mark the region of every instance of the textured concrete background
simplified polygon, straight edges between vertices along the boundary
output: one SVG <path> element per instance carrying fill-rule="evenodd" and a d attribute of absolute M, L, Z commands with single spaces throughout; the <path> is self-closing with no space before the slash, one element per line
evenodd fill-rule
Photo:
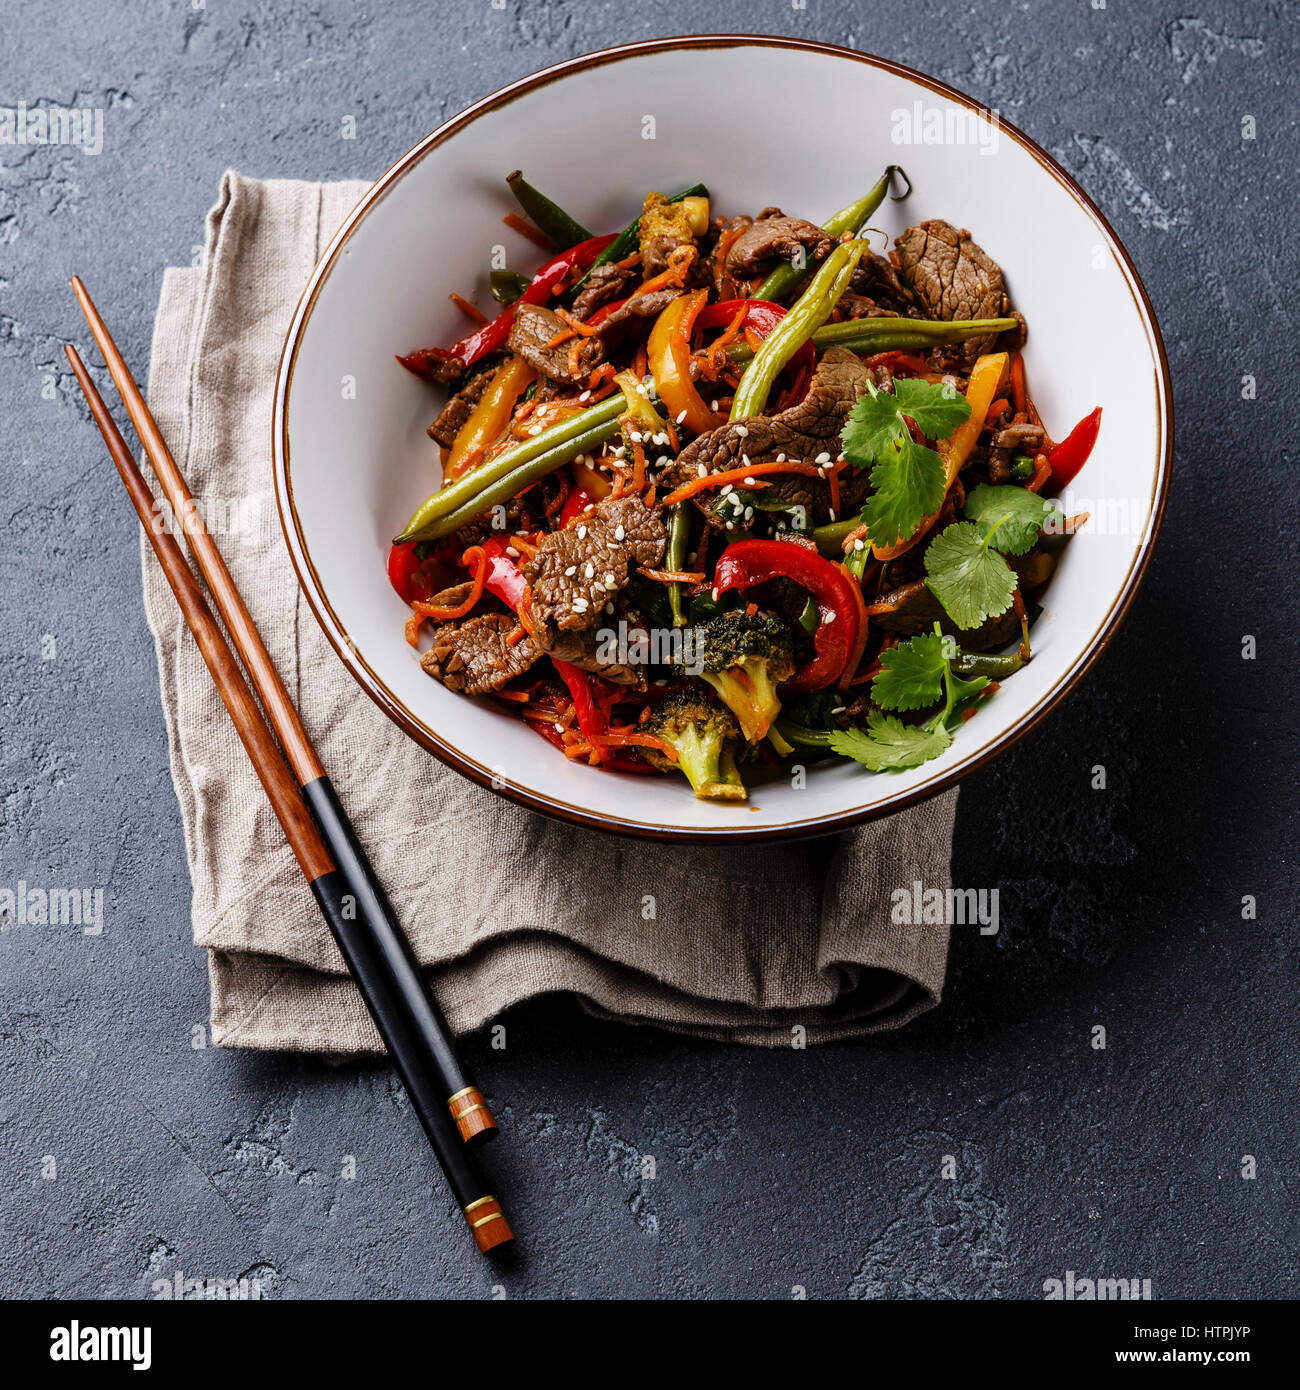
<path fill-rule="evenodd" d="M 0 882 L 104 887 L 105 931 L 7 925 L 0 934 L 0 1290 L 7 1294 L 147 1296 L 159 1277 L 259 1278 L 267 1296 L 484 1296 L 497 1281 L 513 1296 L 909 1296 L 1037 1296 L 1050 1276 L 1150 1277 L 1155 1296 L 1280 1296 L 1294 1290 L 1297 1055 L 1294 841 L 1296 772 L 1294 414 L 1277 350 L 1293 331 L 1296 6 L 1180 0 L 854 4 L 833 0 L 458 3 L 56 3 L 34 0 L 6 16 L 2 106 L 43 103 L 105 108 L 104 153 L 0 145 L 0 406 L 3 410 L 0 687 Z M 620 40 L 739 27 L 819 38 L 891 56 L 952 82 L 1026 129 L 1081 180 L 1115 224 L 1144 275 L 1166 335 L 1178 400 L 1177 484 L 1153 569 L 1121 636 L 1065 710 L 962 792 L 955 881 L 1002 889 L 1002 932 L 994 939 L 958 933 L 945 1006 L 902 1034 L 869 1045 L 772 1056 L 596 1023 L 553 1001 L 515 1011 L 505 1056 L 470 1045 L 509 1135 L 488 1154 L 528 1245 L 511 1270 L 494 1273 L 470 1252 L 398 1086 L 387 1069 L 194 1048 L 207 1009 L 204 961 L 189 943 L 187 874 L 139 585 L 136 526 L 60 355 L 64 339 L 87 340 L 64 277 L 82 272 L 142 376 L 163 265 L 189 262 L 225 166 L 261 176 L 373 177 L 435 124 L 493 88 L 545 64 Z M 1108 768 L 1108 790 L 1090 788 L 1094 764 Z"/>

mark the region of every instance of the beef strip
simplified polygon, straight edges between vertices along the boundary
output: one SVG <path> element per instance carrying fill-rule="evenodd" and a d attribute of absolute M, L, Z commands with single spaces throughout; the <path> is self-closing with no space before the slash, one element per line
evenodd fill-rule
<path fill-rule="evenodd" d="M 458 435 L 487 389 L 494 376 L 498 363 L 495 358 L 491 364 L 475 372 L 446 403 L 436 420 L 427 429 L 427 434 L 436 442 L 446 448 L 452 447 Z"/>
<path fill-rule="evenodd" d="M 617 264 L 608 263 L 593 268 L 586 285 L 573 300 L 572 311 L 576 317 L 585 321 L 595 309 L 625 296 L 641 279 L 640 271 L 634 267 L 620 268 Z"/>
<path fill-rule="evenodd" d="M 918 579 L 880 596 L 874 602 L 895 605 L 894 611 L 872 616 L 872 623 L 885 630 L 910 635 L 932 631 L 934 622 L 939 620 L 942 632 L 953 635 L 961 649 L 978 652 L 1005 644 L 1020 627 L 1013 605 L 1003 614 L 989 619 L 978 628 L 966 630 L 957 628 L 930 589 L 925 579 Z"/>
<path fill-rule="evenodd" d="M 996 432 L 988 452 L 987 465 L 989 479 L 992 484 L 1005 484 L 1011 480 L 1011 457 L 1016 451 L 1035 455 L 1042 447 L 1047 436 L 1042 426 L 1026 422 L 1012 424 Z"/>
<path fill-rule="evenodd" d="M 821 228 L 805 220 L 781 216 L 771 216 L 756 221 L 733 242 L 727 254 L 726 268 L 733 277 L 741 278 L 755 275 L 766 264 L 778 259 L 788 261 L 802 248 L 808 261 L 819 260 L 828 255 L 835 241 Z"/>
<path fill-rule="evenodd" d="M 540 305 L 518 304 L 508 339 L 509 348 L 521 356 L 540 373 L 551 380 L 573 384 L 586 381 L 592 371 L 604 358 L 604 347 L 599 337 L 583 338 L 578 340 L 576 373 L 570 366 L 575 340 L 571 338 L 553 347 L 547 346 L 558 334 L 568 332 L 567 325 L 552 311 Z"/>
<path fill-rule="evenodd" d="M 578 632 L 550 630 L 545 637 L 545 654 L 600 676 L 616 684 L 636 686 L 640 690 L 648 686 L 644 670 L 631 664 L 601 660 L 601 629 L 608 625 L 611 631 L 615 630 L 616 617 L 605 617 L 600 626 Z"/>
<path fill-rule="evenodd" d="M 661 290 L 635 296 L 601 320 L 600 327 L 601 333 L 633 318 L 647 318 L 656 316 L 683 292 L 678 288 L 666 288 Z"/>
<path fill-rule="evenodd" d="M 534 529 L 535 520 L 525 500 L 511 498 L 470 520 L 456 532 L 457 541 L 462 546 L 480 544 L 490 536 L 501 536 Z"/>
<path fill-rule="evenodd" d="M 663 475 L 664 486 L 675 489 L 703 473 L 713 473 L 774 460 L 781 453 L 786 459 L 814 463 L 823 453 L 833 460 L 840 455 L 839 436 L 852 405 L 863 392 L 872 372 L 848 349 L 830 348 L 821 357 L 804 400 L 775 416 L 756 416 L 727 424 L 700 436 L 687 446 Z M 765 480 L 772 484 L 768 494 L 809 507 L 814 521 L 829 508 L 830 485 L 820 478 L 775 475 Z M 860 503 L 868 486 L 865 473 L 851 471 L 841 473 L 842 507 Z M 706 515 L 716 498 L 708 497 L 704 503 Z M 726 520 L 710 517 L 711 523 L 718 526 Z"/>
<path fill-rule="evenodd" d="M 544 650 L 554 653 L 556 633 L 579 632 L 595 627 L 605 606 L 623 590 L 633 566 L 654 567 L 662 560 L 667 538 L 662 522 L 637 496 L 604 500 L 578 518 L 576 524 L 545 536 L 535 555 L 521 567 L 531 589 L 531 616 Z"/>
<path fill-rule="evenodd" d="M 950 321 L 1003 316 L 1008 306 L 1002 274 L 996 263 L 972 240 L 967 230 L 958 230 L 945 221 L 935 219 L 906 229 L 896 243 L 900 269 L 928 318 Z M 990 350 L 994 339 L 990 336 L 967 341 L 959 351 L 967 362 Z"/>
<path fill-rule="evenodd" d="M 500 613 L 489 613 L 463 621 L 442 624 L 436 631 L 433 645 L 421 658 L 421 667 L 453 691 L 474 695 L 495 692 L 526 671 L 543 656 L 540 647 L 527 634 L 513 647 L 505 640 L 516 626 L 516 618 Z"/>
<path fill-rule="evenodd" d="M 841 299 L 840 304 L 849 318 L 917 316 L 916 298 L 911 289 L 901 278 L 889 260 L 880 255 L 873 253 L 863 258 L 850 280 L 850 289 Z"/>

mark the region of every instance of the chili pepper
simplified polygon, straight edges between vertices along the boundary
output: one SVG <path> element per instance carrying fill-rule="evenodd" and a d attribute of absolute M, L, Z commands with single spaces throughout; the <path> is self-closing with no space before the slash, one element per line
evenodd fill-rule
<path fill-rule="evenodd" d="M 518 272 L 501 269 L 490 271 L 489 284 L 493 298 L 502 305 L 513 305 L 528 287 L 531 282 L 528 277 Z"/>
<path fill-rule="evenodd" d="M 572 287 L 574 292 L 580 291 L 590 277 L 591 270 L 601 265 L 623 259 L 637 249 L 639 243 L 640 225 L 640 213 L 637 217 L 615 236 L 597 256 L 584 276 Z M 669 202 L 679 202 L 688 197 L 707 196 L 709 191 L 703 184 L 697 183 L 669 198 Z"/>
<path fill-rule="evenodd" d="M 465 368 L 505 344 L 513 322 L 515 305 L 512 304 L 488 324 L 445 349 L 423 349 L 397 360 L 417 375 L 432 377 L 431 363 L 436 360 L 447 361 L 458 358 Z M 613 235 L 592 238 L 567 249 L 546 262 L 536 273 L 516 302 L 543 304 L 555 288 L 574 272 L 588 268 L 598 254 L 614 240 Z"/>
<path fill-rule="evenodd" d="M 822 227 L 829 236 L 837 238 L 846 232 L 856 233 L 882 202 L 889 188 L 892 175 L 896 167 L 891 165 L 873 187 L 861 198 L 841 209 L 826 220 Z M 796 269 L 791 264 L 781 264 L 776 267 L 759 286 L 757 296 L 763 299 L 775 299 L 783 297 L 798 286 L 807 275 L 810 268 Z"/>
<path fill-rule="evenodd" d="M 592 240 L 592 234 L 566 212 L 525 180 L 520 170 L 516 170 L 507 176 L 507 182 L 522 209 L 537 227 L 558 250 L 565 251 L 581 242 Z"/>
<path fill-rule="evenodd" d="M 796 304 L 764 340 L 743 375 L 735 393 L 729 418 L 738 420 L 762 413 L 774 379 L 817 329 L 823 326 L 848 285 L 851 276 L 867 246 L 866 240 L 857 239 L 839 245 L 829 254 Z"/>
<path fill-rule="evenodd" d="M 734 589 L 741 593 L 772 578 L 787 578 L 807 589 L 817 603 L 821 620 L 813 636 L 815 657 L 798 668 L 782 688 L 787 694 L 804 693 L 825 688 L 836 681 L 859 646 L 861 631 L 861 598 L 846 573 L 808 547 L 767 540 L 745 540 L 728 547 L 719 558 L 714 573 L 714 590 L 719 594 Z"/>
<path fill-rule="evenodd" d="M 1051 451 L 1046 458 L 1051 470 L 1050 487 L 1053 492 L 1061 490 L 1071 482 L 1086 463 L 1096 442 L 1101 422 L 1102 408 L 1098 407 L 1074 427 L 1066 438 Z"/>

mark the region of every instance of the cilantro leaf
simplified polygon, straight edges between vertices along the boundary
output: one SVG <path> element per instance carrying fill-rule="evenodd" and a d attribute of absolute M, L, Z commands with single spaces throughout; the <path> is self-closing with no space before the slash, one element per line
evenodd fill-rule
<path fill-rule="evenodd" d="M 859 729 L 831 733 L 830 745 L 835 752 L 858 761 L 873 771 L 900 770 L 919 766 L 941 754 L 951 745 L 952 736 L 941 723 L 936 727 L 906 725 L 895 716 L 873 711 L 868 717 L 866 732 Z"/>
<path fill-rule="evenodd" d="M 1060 509 L 1047 500 L 1019 486 L 980 484 L 966 497 L 965 514 L 984 531 L 994 527 L 989 543 L 990 547 L 1006 553 L 1022 555 L 1035 544 L 1043 528 L 1050 522 L 1055 525 L 1064 519 Z"/>
<path fill-rule="evenodd" d="M 991 548 L 991 538 L 970 522 L 959 522 L 948 526 L 927 548 L 925 559 L 929 587 L 957 626 L 962 629 L 977 628 L 988 618 L 1002 614 L 1011 606 L 1017 586 L 1016 577 L 999 554 Z"/>
<path fill-rule="evenodd" d="M 872 543 L 881 548 L 891 547 L 909 538 L 924 519 L 942 506 L 946 488 L 946 471 L 938 454 L 925 446 L 914 443 L 908 435 L 902 435 L 889 444 L 869 477 L 874 490 L 863 506 L 862 516 Z"/>
<path fill-rule="evenodd" d="M 851 409 L 841 433 L 842 451 L 849 462 L 859 468 L 870 467 L 906 427 L 901 420 L 894 396 L 870 389 L 861 395 Z"/>
<path fill-rule="evenodd" d="M 884 708 L 902 711 L 916 710 L 935 704 L 944 697 L 944 678 L 948 668 L 945 639 L 937 634 L 921 634 L 880 655 L 881 670 L 872 680 L 871 691 L 873 701 Z"/>
<path fill-rule="evenodd" d="M 914 440 L 907 419 L 911 419 L 928 438 L 944 439 L 971 414 L 969 403 L 949 386 L 911 378 L 897 378 L 892 392 L 880 392 L 871 386 L 853 405 L 840 437 L 844 457 L 857 468 L 872 468 L 870 480 L 874 490 L 861 513 L 872 543 L 879 548 L 891 547 L 911 537 L 925 518 L 940 509 L 947 484 L 945 464 L 934 450 Z"/>
<path fill-rule="evenodd" d="M 970 417 L 971 411 L 970 403 L 950 385 L 929 382 L 921 378 L 897 378 L 894 383 L 894 395 L 899 413 L 911 418 L 928 438 L 937 440 L 947 438 Z"/>

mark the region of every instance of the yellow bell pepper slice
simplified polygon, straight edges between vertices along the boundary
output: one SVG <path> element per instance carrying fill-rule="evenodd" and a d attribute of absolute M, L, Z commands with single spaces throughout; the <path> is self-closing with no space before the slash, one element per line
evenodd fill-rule
<path fill-rule="evenodd" d="M 469 471 L 484 459 L 490 445 L 507 429 L 519 398 L 536 377 L 536 370 L 521 357 L 513 356 L 498 369 L 487 389 L 456 438 L 443 475 L 443 486 Z"/>
<path fill-rule="evenodd" d="M 647 341 L 647 360 L 654 379 L 657 394 L 674 422 L 683 424 L 696 434 L 702 434 L 725 423 L 724 417 L 710 410 L 694 387 L 689 374 L 690 334 L 695 319 L 707 299 L 707 291 L 702 290 L 676 298 L 659 314 Z"/>

